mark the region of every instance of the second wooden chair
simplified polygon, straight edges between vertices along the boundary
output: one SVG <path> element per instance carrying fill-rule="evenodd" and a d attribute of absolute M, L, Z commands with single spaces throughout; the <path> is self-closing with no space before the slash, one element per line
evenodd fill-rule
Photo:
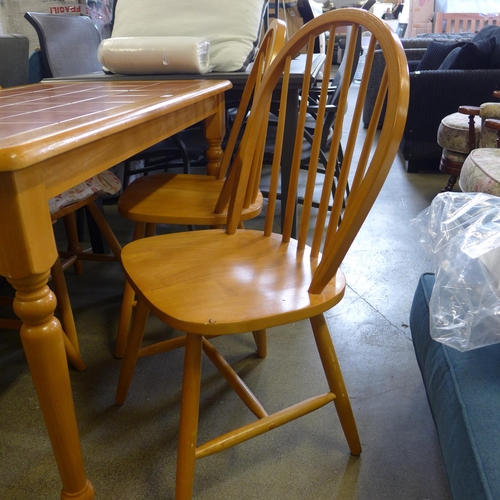
<path fill-rule="evenodd" d="M 228 174 L 236 145 L 254 93 L 258 88 L 266 69 L 276 54 L 284 45 L 286 34 L 286 27 L 282 21 L 273 20 L 261 43 L 248 78 L 218 171 L 216 175 L 176 174 L 162 173 L 139 178 L 125 189 L 118 202 L 118 210 L 121 215 L 135 223 L 134 240 L 154 235 L 156 224 L 169 224 L 211 226 L 225 225 L 227 214 L 226 207 L 234 175 Z M 132 314 L 134 301 L 134 292 L 127 282 L 124 291 L 115 354 L 119 359 L 123 356 Z M 242 222 L 258 215 L 262 208 L 263 199 L 257 184 L 250 189 L 242 210 Z"/>

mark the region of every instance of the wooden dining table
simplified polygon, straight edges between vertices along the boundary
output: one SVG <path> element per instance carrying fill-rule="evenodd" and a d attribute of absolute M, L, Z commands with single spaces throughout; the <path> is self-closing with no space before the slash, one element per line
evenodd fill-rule
<path fill-rule="evenodd" d="M 200 121 L 204 121 L 208 147 L 209 169 L 216 169 L 222 155 L 221 143 L 225 132 L 224 94 L 232 85 L 228 80 L 150 81 L 62 82 L 54 81 L 0 90 L 0 275 L 5 276 L 16 290 L 14 309 L 23 322 L 20 333 L 23 346 L 62 482 L 61 499 L 86 500 L 95 498 L 93 486 L 86 476 L 80 442 L 61 325 L 54 315 L 56 300 L 47 284 L 51 268 L 57 256 L 48 202 L 50 198 L 174 134 Z"/>

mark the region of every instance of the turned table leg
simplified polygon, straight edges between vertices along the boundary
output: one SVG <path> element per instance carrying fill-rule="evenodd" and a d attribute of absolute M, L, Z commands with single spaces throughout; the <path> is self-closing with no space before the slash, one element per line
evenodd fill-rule
<path fill-rule="evenodd" d="M 208 175 L 216 176 L 223 156 L 222 143 L 225 133 L 225 102 L 223 98 L 220 100 L 219 111 L 205 120 L 205 134 L 208 145 L 206 156 L 208 161 L 207 170 Z"/>
<path fill-rule="evenodd" d="M 60 322 L 53 315 L 56 304 L 55 296 L 47 285 L 48 272 L 22 279 L 8 279 L 16 290 L 16 297 L 14 301 L 14 310 L 23 322 L 20 335 L 34 384 L 63 484 L 62 499 L 90 500 L 94 498 L 93 486 L 86 478 L 81 451 L 70 383 L 68 366 Z"/>

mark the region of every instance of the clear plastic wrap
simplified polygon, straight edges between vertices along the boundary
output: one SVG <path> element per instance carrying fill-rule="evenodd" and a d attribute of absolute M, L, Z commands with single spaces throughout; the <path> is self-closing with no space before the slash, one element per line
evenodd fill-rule
<path fill-rule="evenodd" d="M 434 261 L 436 280 L 430 301 L 430 331 L 433 339 L 461 351 L 466 351 L 500 342 L 500 198 L 482 193 L 462 193 L 447 192 L 438 195 L 429 207 L 420 213 L 410 224 L 420 232 L 420 242 Z"/>

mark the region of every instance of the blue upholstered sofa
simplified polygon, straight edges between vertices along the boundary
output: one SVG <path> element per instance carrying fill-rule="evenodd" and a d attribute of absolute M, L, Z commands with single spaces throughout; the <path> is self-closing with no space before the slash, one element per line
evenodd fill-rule
<path fill-rule="evenodd" d="M 429 300 L 435 281 L 433 274 L 423 274 L 416 290 L 410 314 L 410 325 L 416 356 L 422 375 L 430 408 L 435 422 L 451 495 L 454 500 L 500 500 L 500 344 L 493 345 L 465 352 L 460 352 L 435 341 L 430 337 L 429 320 Z"/>

